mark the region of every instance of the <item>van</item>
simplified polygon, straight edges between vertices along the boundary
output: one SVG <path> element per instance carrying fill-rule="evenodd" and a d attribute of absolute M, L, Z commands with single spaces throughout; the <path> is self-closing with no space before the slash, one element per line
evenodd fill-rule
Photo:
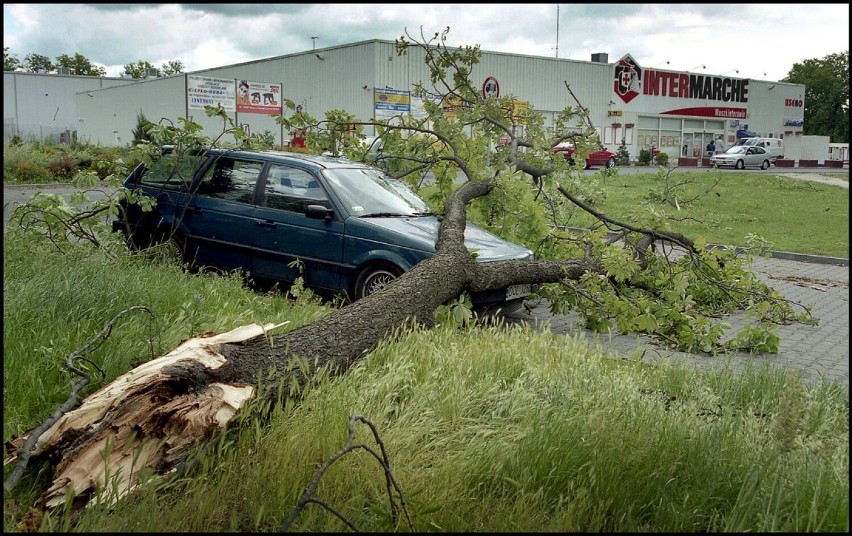
<path fill-rule="evenodd" d="M 784 159 L 784 144 L 782 139 L 774 138 L 753 137 L 751 138 L 740 138 L 733 146 L 756 146 L 763 147 L 770 155 L 771 159 L 771 163 L 775 164 L 777 159 Z"/>

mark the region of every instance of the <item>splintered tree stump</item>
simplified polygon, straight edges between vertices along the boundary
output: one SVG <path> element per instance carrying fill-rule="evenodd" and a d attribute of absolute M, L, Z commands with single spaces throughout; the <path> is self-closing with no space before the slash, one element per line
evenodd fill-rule
<path fill-rule="evenodd" d="M 212 372 L 227 361 L 219 352 L 223 345 L 243 343 L 281 325 L 268 324 L 264 326 L 252 324 L 221 334 L 204 334 L 186 341 L 167 354 L 135 368 L 86 398 L 78 408 L 64 415 L 37 440 L 32 455 L 55 461 L 53 484 L 42 496 L 43 507 L 49 509 L 63 504 L 69 492 L 82 501 L 117 500 L 136 485 L 142 475 L 159 473 L 164 468 L 171 468 L 184 459 L 192 446 L 223 428 L 256 392 L 254 386 L 240 383 L 228 384 L 209 381 Z M 12 440 L 6 448 L 14 453 L 26 439 L 26 435 Z M 114 490 L 114 495 L 95 496 L 95 489 Z"/>

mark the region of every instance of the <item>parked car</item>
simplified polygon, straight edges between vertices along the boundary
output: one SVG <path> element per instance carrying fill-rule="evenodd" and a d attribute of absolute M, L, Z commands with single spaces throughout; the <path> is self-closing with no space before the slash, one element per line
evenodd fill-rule
<path fill-rule="evenodd" d="M 764 148 L 769 155 L 771 164 L 775 164 L 777 159 L 784 159 L 784 143 L 783 139 L 777 138 L 771 138 L 753 137 L 751 138 L 741 138 L 733 145 L 738 146 L 755 146 Z"/>
<path fill-rule="evenodd" d="M 230 151 L 213 149 L 181 155 L 171 147 L 164 147 L 160 158 L 148 168 L 140 164 L 125 181 L 126 188 L 139 190 L 156 199 L 154 211 L 144 212 L 138 205 L 122 203 L 127 217 L 113 221 L 113 230 L 123 232 L 132 246 L 142 248 L 170 240 L 180 249 L 187 264 L 227 270 L 241 269 L 255 278 L 289 284 L 302 274 L 306 286 L 322 293 L 342 294 L 353 301 L 375 292 L 434 253 L 440 219 L 408 186 L 377 168 L 341 158 L 272 151 Z M 464 242 L 480 262 L 533 258 L 533 252 L 526 247 L 505 241 L 474 224 L 467 223 Z M 506 311 L 517 308 L 536 286 L 520 285 L 470 295 L 475 307 L 501 307 Z"/>
<path fill-rule="evenodd" d="M 771 155 L 764 148 L 755 146 L 733 146 L 723 153 L 717 154 L 710 157 L 709 162 L 711 166 L 729 166 L 738 169 L 743 169 L 746 167 L 759 167 L 764 170 L 769 168 L 771 163 Z"/>
<path fill-rule="evenodd" d="M 618 158 L 617 154 L 602 147 L 599 150 L 590 152 L 584 163 L 584 169 L 588 169 L 593 166 L 603 166 L 607 168 L 611 168 L 615 166 Z M 561 144 L 554 147 L 554 151 L 561 152 L 570 165 L 574 164 L 573 155 L 575 151 L 575 146 L 566 144 Z"/>

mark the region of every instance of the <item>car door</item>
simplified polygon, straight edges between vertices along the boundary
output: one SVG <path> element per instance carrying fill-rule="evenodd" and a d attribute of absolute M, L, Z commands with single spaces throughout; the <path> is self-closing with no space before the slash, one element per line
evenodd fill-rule
<path fill-rule="evenodd" d="M 193 196 L 181 217 L 186 236 L 186 259 L 195 264 L 226 270 L 241 269 L 250 272 L 252 262 L 250 251 L 251 234 L 257 229 L 254 220 L 256 188 L 264 164 L 262 160 L 224 155 L 216 155 L 194 188 Z"/>
<path fill-rule="evenodd" d="M 745 158 L 745 165 L 750 166 L 761 167 L 764 161 L 769 158 L 769 157 L 766 151 L 763 147 L 753 146 L 749 147 Z"/>
<path fill-rule="evenodd" d="M 140 188 L 142 192 L 154 198 L 156 203 L 151 211 L 144 211 L 137 203 L 123 203 L 123 207 L 126 212 L 126 221 L 119 221 L 119 228 L 126 230 L 139 246 L 148 245 L 157 232 L 177 228 L 176 215 L 180 213 L 180 209 L 188 203 L 190 186 L 195 175 L 206 159 L 196 154 L 176 153 L 169 148 L 163 150 L 161 157 L 155 160 L 147 167 L 140 165 L 126 182 L 126 186 L 131 189 Z"/>
<path fill-rule="evenodd" d="M 251 236 L 254 251 L 253 272 L 258 275 L 285 281 L 293 281 L 302 274 L 307 286 L 340 291 L 341 273 L 346 268 L 342 265 L 344 225 L 339 216 L 332 211 L 333 205 L 317 177 L 309 170 L 286 164 L 272 163 L 268 168 L 259 196 L 259 202 L 255 216 L 255 228 Z M 319 205 L 329 210 L 327 217 L 307 216 L 307 207 Z M 302 267 L 290 265 L 296 260 L 301 261 Z"/>

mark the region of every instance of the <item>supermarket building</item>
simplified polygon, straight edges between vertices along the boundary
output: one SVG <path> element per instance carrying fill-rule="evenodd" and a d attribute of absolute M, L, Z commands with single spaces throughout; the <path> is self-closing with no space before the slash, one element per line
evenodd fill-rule
<path fill-rule="evenodd" d="M 204 104 L 221 104 L 238 124 L 253 133 L 270 133 L 278 144 L 288 144 L 294 136 L 275 123 L 272 114 L 281 112 L 281 97 L 290 99 L 312 116 L 320 118 L 329 110 L 342 108 L 360 120 L 389 118 L 398 114 L 423 114 L 422 102 L 412 94 L 416 83 L 430 80 L 422 49 L 412 47 L 405 56 L 397 56 L 394 41 L 370 40 L 164 77 L 141 80 L 4 72 L 4 139 L 16 133 L 23 138 L 40 136 L 33 128 L 75 135 L 78 140 L 109 146 L 128 145 L 139 113 L 155 123 L 163 118 L 176 123 L 179 117 L 192 117 L 211 136 L 221 133 L 222 121 L 205 117 Z M 544 114 L 546 126 L 552 128 L 556 116 L 567 106 L 577 106 L 571 92 L 588 111 L 604 145 L 614 151 L 624 141 L 633 161 L 641 151 L 654 146 L 669 155 L 671 161 L 701 157 L 708 142 L 721 136 L 728 147 L 742 135 L 784 138 L 786 159 L 828 159 L 828 138 L 820 136 L 803 136 L 805 85 L 705 73 L 672 71 L 641 66 L 628 54 L 611 63 L 606 53 L 593 54 L 589 61 L 482 51 L 480 63 L 473 67 L 471 78 L 486 95 L 513 96 L 520 106 L 529 106 Z M 60 106 L 50 100 L 51 93 L 64 100 Z"/>

